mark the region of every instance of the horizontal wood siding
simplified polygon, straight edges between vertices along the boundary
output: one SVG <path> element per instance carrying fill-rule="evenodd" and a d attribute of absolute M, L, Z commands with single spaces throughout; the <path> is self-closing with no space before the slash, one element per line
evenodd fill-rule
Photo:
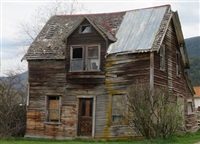
<path fill-rule="evenodd" d="M 147 53 L 139 54 L 132 54 L 120 55 L 116 56 L 115 54 L 107 56 L 106 73 L 106 87 L 108 91 L 108 94 L 122 93 L 130 84 L 140 82 L 145 81 L 149 82 L 149 77 L 150 55 L 151 54 Z"/>
<path fill-rule="evenodd" d="M 108 96 L 109 94 L 109 99 L 107 111 L 106 116 L 107 114 L 107 123 L 104 127 L 104 136 L 105 138 L 118 137 L 123 138 L 127 138 L 130 136 L 136 136 L 136 133 L 125 125 L 120 125 L 112 124 L 111 117 L 112 109 L 111 111 L 112 103 L 111 98 L 113 94 L 125 94 L 126 92 L 127 87 L 131 84 L 141 82 L 149 82 L 150 76 L 150 54 L 148 53 L 141 53 L 139 54 L 131 54 L 117 55 L 113 54 L 108 56 L 106 60 L 106 80 L 105 84 L 107 92 Z"/>
<path fill-rule="evenodd" d="M 187 99 L 191 99 L 194 105 L 193 96 L 193 95 L 189 88 L 185 77 L 187 76 L 184 73 L 185 70 L 183 61 L 181 61 L 181 71 L 180 75 L 177 75 L 176 66 L 177 62 L 176 57 L 176 53 L 177 51 L 181 54 L 177 38 L 174 27 L 173 22 L 171 21 L 168 28 L 166 35 L 164 39 L 163 44 L 165 44 L 166 51 L 165 62 L 165 70 L 160 70 L 160 58 L 159 53 L 155 52 L 154 65 L 155 69 L 154 70 L 155 73 L 154 78 L 155 86 L 164 86 L 164 87 L 168 86 L 168 87 L 175 99 L 177 95 L 184 97 L 185 101 L 185 111 L 186 125 L 186 129 L 192 131 L 197 129 L 196 116 L 195 114 L 189 115 L 188 116 L 187 107 Z"/>
<path fill-rule="evenodd" d="M 79 26 L 68 38 L 66 41 L 66 50 L 65 52 L 66 56 L 66 60 L 42 60 L 28 61 L 29 65 L 29 70 L 30 96 L 30 100 L 27 115 L 27 131 L 26 136 L 33 137 L 37 137 L 59 139 L 64 139 L 70 137 L 77 137 L 78 109 L 78 99 L 81 97 L 97 97 L 96 103 L 97 107 L 96 119 L 95 123 L 97 128 L 93 131 L 97 135 L 104 133 L 102 128 L 105 123 L 106 102 L 107 100 L 105 89 L 105 58 L 107 47 L 107 43 L 105 39 L 92 27 L 92 33 L 79 34 Z M 71 45 L 91 45 L 93 44 L 100 45 L 100 70 L 93 72 L 70 72 L 70 49 Z M 45 112 L 46 114 L 46 107 L 45 96 L 49 95 L 61 95 L 61 120 L 59 124 L 54 124 L 46 123 Z M 89 23 L 86 19 L 82 24 L 87 24 Z"/>
<path fill-rule="evenodd" d="M 66 77 L 65 60 L 40 60 L 36 61 L 28 61 L 29 69 L 29 81 L 30 85 L 29 92 L 29 104 L 27 112 L 27 124 L 26 137 L 36 137 L 56 139 L 60 139 L 72 137 L 76 137 L 77 118 L 76 116 L 77 112 L 76 97 L 68 95 L 67 96 L 65 92 L 66 81 Z M 61 100 L 61 115 L 60 123 L 56 123 L 52 124 L 47 122 L 46 117 L 46 104 L 45 97 L 49 95 L 56 96 L 60 96 Z"/>

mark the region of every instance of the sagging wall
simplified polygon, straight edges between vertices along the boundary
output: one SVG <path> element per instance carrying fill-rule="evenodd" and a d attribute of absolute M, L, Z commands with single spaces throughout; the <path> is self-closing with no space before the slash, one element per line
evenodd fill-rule
<path fill-rule="evenodd" d="M 108 138 L 116 137 L 121 138 L 126 138 L 134 136 L 138 136 L 137 135 L 132 129 L 128 128 L 128 123 L 122 124 L 117 124 L 112 122 L 112 117 L 111 119 L 112 111 L 112 96 L 118 94 L 122 94 L 123 96 L 126 92 L 127 87 L 131 84 L 136 83 L 149 83 L 150 75 L 150 54 L 148 53 L 142 53 L 138 54 L 129 54 L 119 55 L 113 54 L 109 55 L 106 59 L 106 80 L 105 84 L 107 92 L 109 99 L 107 111 L 106 110 L 107 120 L 106 124 L 104 127 L 104 135 L 101 137 Z"/>
<path fill-rule="evenodd" d="M 65 95 L 64 90 L 66 82 L 65 60 L 36 60 L 34 61 L 29 61 L 28 65 L 29 67 L 29 80 L 28 80 L 30 84 L 29 89 L 29 103 L 27 111 L 27 120 L 26 137 L 52 138 L 56 138 L 58 139 L 62 137 L 72 137 L 76 136 L 77 119 L 76 118 L 77 109 L 76 105 L 67 105 L 67 103 L 73 103 L 76 99 L 68 99 Z M 52 124 L 47 122 L 46 113 L 47 106 L 46 99 L 47 95 L 60 95 L 61 99 L 62 99 L 61 104 L 61 112 L 60 123 L 56 123 Z"/>
<path fill-rule="evenodd" d="M 187 101 L 190 100 L 194 102 L 193 95 L 188 85 L 186 78 L 184 64 L 182 60 L 182 56 L 175 31 L 175 29 L 172 21 L 171 21 L 164 39 L 163 43 L 165 46 L 165 69 L 163 70 L 160 69 L 160 53 L 155 52 L 154 65 L 154 82 L 155 86 L 160 86 L 164 87 L 168 86 L 169 92 L 170 90 L 175 100 L 177 100 L 177 97 L 181 97 L 184 99 L 185 119 L 186 126 L 186 130 L 192 131 L 196 131 L 198 129 L 196 119 L 197 121 L 195 113 L 191 114 L 188 114 L 187 105 Z M 177 74 L 177 52 L 181 57 L 181 64 L 180 62 L 181 67 L 180 74 Z M 193 107 L 194 109 L 194 104 Z"/>
<path fill-rule="evenodd" d="M 66 56 L 66 60 L 38 60 L 28 61 L 29 65 L 29 81 L 30 85 L 29 92 L 29 100 L 30 100 L 28 108 L 27 117 L 27 124 L 26 137 L 36 137 L 57 139 L 61 139 L 72 138 L 77 137 L 78 127 L 78 105 L 80 97 L 92 97 L 95 101 L 94 117 L 93 115 L 94 122 L 92 135 L 95 137 L 104 134 L 104 127 L 106 123 L 107 119 L 106 115 L 108 98 L 105 88 L 105 56 L 107 47 L 107 43 L 93 27 L 91 27 L 93 33 L 80 34 L 79 31 L 79 26 L 68 38 L 66 44 L 66 50 L 65 52 Z M 72 45 L 91 45 L 96 44 L 100 45 L 100 70 L 98 71 L 89 72 L 85 71 L 81 72 L 72 72 L 70 68 L 70 49 Z M 46 119 L 46 101 L 45 99 L 46 95 L 61 95 L 61 102 L 60 123 L 48 123 Z M 83 24 L 88 24 L 88 20 L 84 20 Z"/>

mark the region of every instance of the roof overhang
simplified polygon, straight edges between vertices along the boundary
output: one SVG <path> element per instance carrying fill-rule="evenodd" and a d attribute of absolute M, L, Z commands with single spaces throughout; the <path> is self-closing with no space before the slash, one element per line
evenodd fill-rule
<path fill-rule="evenodd" d="M 96 27 L 98 26 L 94 24 L 87 16 L 84 16 L 80 18 L 80 19 L 76 24 L 67 34 L 66 36 L 65 34 L 63 41 L 67 41 L 66 40 L 75 30 L 76 29 L 77 29 L 84 20 L 87 20 L 95 29 L 107 42 L 108 39 L 114 42 L 115 41 L 117 40 L 114 38 L 106 37 L 106 33 L 104 33 L 104 32 L 99 29 L 101 28 Z"/>
<path fill-rule="evenodd" d="M 189 60 L 187 52 L 185 43 L 181 27 L 181 24 L 179 18 L 177 10 L 176 12 L 173 12 L 173 14 L 172 18 L 175 29 L 175 31 L 178 41 L 179 47 L 183 47 L 183 51 L 182 56 L 185 66 L 185 68 L 189 68 L 190 67 L 189 64 Z"/>

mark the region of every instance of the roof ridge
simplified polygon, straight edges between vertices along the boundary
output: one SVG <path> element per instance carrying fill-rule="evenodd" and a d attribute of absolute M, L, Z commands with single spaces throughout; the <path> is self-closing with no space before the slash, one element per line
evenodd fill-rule
<path fill-rule="evenodd" d="M 113 14 L 117 14 L 129 12 L 135 11 L 148 9 L 157 8 L 163 7 L 170 6 L 170 4 L 166 4 L 164 5 L 153 6 L 151 7 L 141 8 L 129 10 L 119 11 L 114 12 L 100 13 L 93 13 L 79 14 L 67 14 L 59 15 L 55 15 L 53 16 L 61 17 L 76 16 L 93 16 L 100 15 Z"/>

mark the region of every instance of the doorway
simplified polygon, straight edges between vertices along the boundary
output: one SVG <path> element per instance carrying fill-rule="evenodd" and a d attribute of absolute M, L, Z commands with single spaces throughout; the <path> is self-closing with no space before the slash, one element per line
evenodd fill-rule
<path fill-rule="evenodd" d="M 78 135 L 81 136 L 92 136 L 92 121 L 93 115 L 92 117 L 93 113 L 93 98 L 80 98 L 79 101 L 79 106 L 78 123 Z"/>

